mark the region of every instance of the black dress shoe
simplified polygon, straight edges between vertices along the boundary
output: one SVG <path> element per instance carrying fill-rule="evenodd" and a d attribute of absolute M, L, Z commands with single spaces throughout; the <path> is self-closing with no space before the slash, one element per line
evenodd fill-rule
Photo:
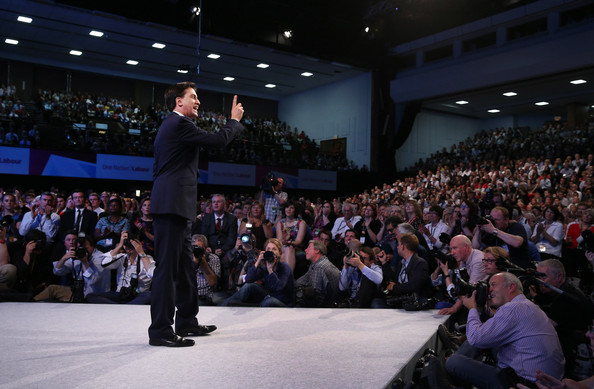
<path fill-rule="evenodd" d="M 216 330 L 217 329 L 216 325 L 196 325 L 198 326 L 186 328 L 175 332 L 180 336 L 186 337 L 187 336 L 203 336 L 208 334 Z"/>
<path fill-rule="evenodd" d="M 172 338 L 153 338 L 149 339 L 149 344 L 153 346 L 179 347 L 187 347 L 192 346 L 196 343 L 191 339 L 184 339 L 183 337 L 173 334 Z"/>

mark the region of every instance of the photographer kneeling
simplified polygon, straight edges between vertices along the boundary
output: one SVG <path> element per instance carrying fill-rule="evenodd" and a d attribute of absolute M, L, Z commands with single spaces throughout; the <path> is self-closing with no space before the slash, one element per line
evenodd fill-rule
<path fill-rule="evenodd" d="M 196 272 L 198 297 L 199 301 L 199 305 L 203 306 L 207 305 L 210 306 L 215 305 L 213 298 L 221 271 L 220 259 L 217 255 L 210 252 L 206 236 L 198 234 L 192 236 L 193 246 L 193 266 Z"/>
<path fill-rule="evenodd" d="M 117 269 L 117 290 L 98 293 L 92 293 L 87 296 L 87 301 L 91 303 L 116 304 L 125 304 L 146 305 L 150 304 L 150 288 L 155 267 L 155 262 L 152 257 L 144 253 L 141 242 L 136 239 L 129 239 L 128 232 L 123 231 L 121 235 L 120 240 L 116 247 L 104 256 L 102 263 L 103 269 Z"/>
<path fill-rule="evenodd" d="M 223 306 L 232 305 L 239 305 L 242 303 L 247 303 L 258 304 L 263 307 L 281 307 L 292 306 L 294 303 L 294 286 L 293 273 L 289 265 L 285 262 L 281 262 L 282 248 L 281 242 L 278 239 L 272 238 L 266 241 L 265 247 L 266 251 L 260 252 L 254 265 L 250 267 L 246 275 L 245 280 L 246 284 L 222 304 Z"/>
<path fill-rule="evenodd" d="M 345 307 L 366 308 L 370 306 L 371 301 L 383 279 L 383 275 L 382 268 L 376 264 L 375 256 L 373 250 L 363 245 L 358 252 L 353 252 L 349 253 L 343 258 L 344 264 L 341 273 L 339 284 L 339 290 L 348 292 L 348 298 L 341 306 Z"/>

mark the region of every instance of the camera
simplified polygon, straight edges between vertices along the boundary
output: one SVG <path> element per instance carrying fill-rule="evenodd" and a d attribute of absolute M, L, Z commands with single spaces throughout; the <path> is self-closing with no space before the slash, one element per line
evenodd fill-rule
<path fill-rule="evenodd" d="M 205 253 L 205 249 L 200 246 L 196 245 L 194 245 L 193 248 L 193 256 L 199 260 L 203 257 Z"/>
<path fill-rule="evenodd" d="M 245 244 L 250 243 L 250 234 L 245 233 L 243 234 L 240 236 L 241 242 Z"/>
<path fill-rule="evenodd" d="M 128 238 L 126 239 L 124 239 L 123 245 L 125 249 L 133 249 L 134 247 L 131 243 L 130 239 Z"/>
<path fill-rule="evenodd" d="M 590 229 L 586 229 L 588 230 L 583 231 L 581 235 L 583 239 L 583 240 L 578 247 L 586 251 L 594 251 L 594 234 Z"/>
<path fill-rule="evenodd" d="M 481 226 L 481 225 L 485 225 L 492 221 L 490 217 L 486 217 L 476 216 L 477 217 L 473 217 L 472 220 L 475 224 Z"/>
<path fill-rule="evenodd" d="M 137 289 L 138 285 L 138 279 L 136 274 L 132 274 L 131 277 L 130 281 L 130 285 L 127 287 L 121 287 L 120 290 L 122 300 L 126 301 L 130 301 L 134 299 L 137 295 L 138 293 Z"/>
<path fill-rule="evenodd" d="M 448 234 L 444 232 L 439 235 L 439 240 L 445 245 L 449 245 L 449 244 L 451 240 L 451 236 Z"/>
<path fill-rule="evenodd" d="M 82 247 L 80 246 L 75 249 L 75 257 L 78 259 L 83 259 L 88 253 L 85 247 Z"/>
<path fill-rule="evenodd" d="M 447 264 L 449 270 L 450 269 L 455 269 L 457 266 L 457 262 L 455 258 L 451 255 L 445 254 L 437 249 L 435 249 L 431 250 L 431 252 L 434 256 L 436 258 L 443 264 Z"/>
<path fill-rule="evenodd" d="M 270 172 L 263 178 L 262 182 L 261 187 L 264 192 L 269 194 L 273 194 L 274 192 L 273 187 L 277 186 L 278 185 L 278 181 L 272 172 Z"/>
<path fill-rule="evenodd" d="M 457 297 L 464 296 L 471 297 L 472 293 L 476 290 L 476 301 L 477 305 L 481 306 L 485 306 L 489 294 L 488 285 L 487 281 L 478 281 L 475 285 L 468 282 L 462 277 L 458 275 L 454 283 L 455 287 L 449 292 L 451 297 Z"/>
<path fill-rule="evenodd" d="M 0 227 L 5 228 L 6 228 L 10 227 L 13 223 L 13 219 L 11 215 L 5 215 L 0 221 Z"/>
<path fill-rule="evenodd" d="M 273 263 L 274 262 L 276 257 L 274 253 L 271 251 L 265 251 L 263 255 L 264 262 L 265 261 L 269 263 Z"/>

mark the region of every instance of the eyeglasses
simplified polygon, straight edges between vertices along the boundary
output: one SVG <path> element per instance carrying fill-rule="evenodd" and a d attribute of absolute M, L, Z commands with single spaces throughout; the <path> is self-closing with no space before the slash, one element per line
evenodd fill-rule
<path fill-rule="evenodd" d="M 461 205 L 458 207 L 462 209 L 463 208 L 469 208 L 469 206 L 467 205 Z"/>
<path fill-rule="evenodd" d="M 486 263 L 492 264 L 497 262 L 497 260 L 495 259 L 484 259 L 482 260 L 485 264 Z"/>

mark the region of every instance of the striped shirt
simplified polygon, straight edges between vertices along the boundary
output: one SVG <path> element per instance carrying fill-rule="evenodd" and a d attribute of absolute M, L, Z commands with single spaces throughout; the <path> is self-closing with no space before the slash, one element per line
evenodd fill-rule
<path fill-rule="evenodd" d="M 497 354 L 498 366 L 501 368 L 512 367 L 518 375 L 535 382 L 536 368 L 558 379 L 563 377 L 565 361 L 556 331 L 545 313 L 521 293 L 511 301 L 503 305 L 496 311 L 495 315 L 484 323 L 480 321 L 478 312 L 475 308 L 471 309 L 468 316 L 466 332 L 468 342 L 473 346 L 478 348 L 491 349 Z"/>

